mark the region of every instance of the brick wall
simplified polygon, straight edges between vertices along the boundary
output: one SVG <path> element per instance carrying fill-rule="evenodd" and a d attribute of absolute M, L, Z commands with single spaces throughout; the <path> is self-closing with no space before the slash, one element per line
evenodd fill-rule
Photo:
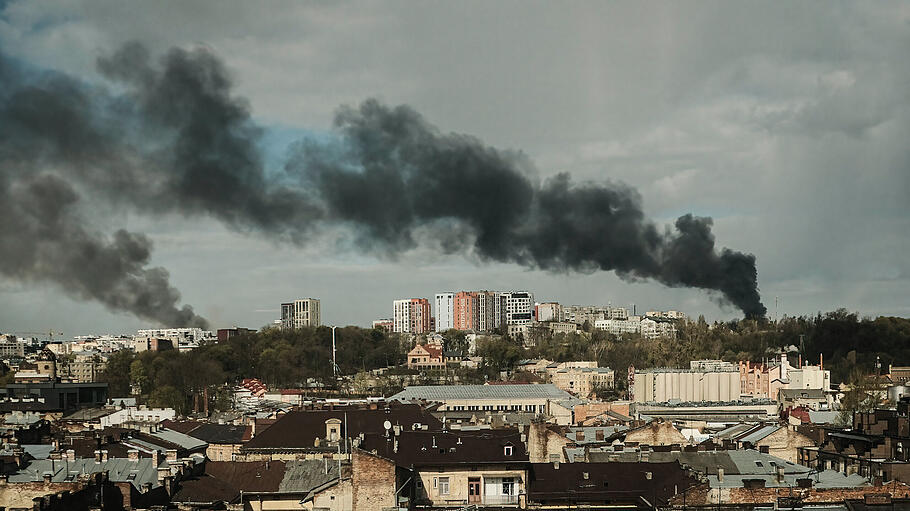
<path fill-rule="evenodd" d="M 378 511 L 396 506 L 396 468 L 395 463 L 360 449 L 354 449 L 352 453 L 353 503 L 353 511 Z"/>

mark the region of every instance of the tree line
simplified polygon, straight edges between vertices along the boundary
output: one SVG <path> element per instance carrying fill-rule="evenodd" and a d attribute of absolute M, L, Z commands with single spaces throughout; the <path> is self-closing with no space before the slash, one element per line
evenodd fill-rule
<path fill-rule="evenodd" d="M 862 318 L 843 309 L 815 316 L 787 317 L 777 322 L 746 320 L 709 323 L 702 319 L 678 322 L 676 338 L 645 339 L 637 335 L 614 336 L 597 330 L 568 334 L 551 334 L 543 327 L 532 328 L 526 336 L 490 335 L 477 338 L 475 354 L 484 358 L 477 373 L 463 375 L 462 379 L 495 380 L 506 374 L 515 379 L 533 379 L 517 370 L 521 359 L 544 358 L 554 361 L 597 360 L 600 366 L 614 368 L 619 389 L 624 387 L 628 367 L 687 367 L 690 360 L 709 359 L 760 361 L 774 359 L 781 349 L 794 345 L 805 361 L 816 364 L 823 355 L 825 368 L 832 370 L 832 382 L 846 381 L 854 367 L 871 374 L 878 358 L 885 372 L 889 364 L 910 364 L 910 319 L 892 317 Z M 331 388 L 335 383 L 332 362 L 332 330 L 326 327 L 285 330 L 271 328 L 230 338 L 225 342 L 207 344 L 188 352 L 169 351 L 136 353 L 126 350 L 111 355 L 102 379 L 109 383 L 111 396 L 137 395 L 151 406 L 169 406 L 184 414 L 199 408 L 199 398 L 208 389 L 213 404 L 225 406 L 227 388 L 246 378 L 258 378 L 271 387 L 299 388 L 313 381 Z M 413 340 L 378 329 L 347 327 L 336 329 L 336 357 L 339 375 L 353 375 L 404 363 L 407 352 L 413 347 Z M 452 330 L 443 333 L 446 350 L 467 351 L 466 333 Z"/>

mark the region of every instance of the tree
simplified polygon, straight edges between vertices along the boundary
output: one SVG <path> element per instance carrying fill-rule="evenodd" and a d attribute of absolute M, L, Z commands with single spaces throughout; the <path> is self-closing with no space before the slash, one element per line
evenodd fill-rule
<path fill-rule="evenodd" d="M 497 338 L 490 338 L 479 341 L 477 348 L 477 354 L 483 358 L 485 365 L 499 371 L 511 370 L 523 355 L 523 349 L 514 342 L 503 337 Z"/>
<path fill-rule="evenodd" d="M 846 391 L 841 401 L 841 411 L 836 422 L 839 426 L 850 426 L 853 422 L 854 413 L 867 413 L 881 407 L 886 402 L 887 390 L 878 377 L 869 375 L 860 369 L 856 367 L 850 374 Z"/>
<path fill-rule="evenodd" d="M 121 397 L 130 395 L 131 371 L 131 365 L 134 359 L 134 351 L 125 349 L 113 353 L 107 360 L 105 368 L 99 377 L 100 381 L 109 383 L 109 395 L 113 397 Z"/>

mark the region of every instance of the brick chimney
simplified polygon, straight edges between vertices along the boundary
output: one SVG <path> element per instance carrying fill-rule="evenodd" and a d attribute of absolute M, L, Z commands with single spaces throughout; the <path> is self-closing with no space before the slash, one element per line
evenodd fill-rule
<path fill-rule="evenodd" d="M 106 450 L 101 450 L 101 461 L 103 462 L 107 462 L 108 460 L 108 450 L 104 449 Z"/>
<path fill-rule="evenodd" d="M 178 453 L 176 449 L 169 449 L 167 450 L 166 451 L 166 458 L 168 462 L 175 462 L 178 460 L 177 455 Z"/>
<path fill-rule="evenodd" d="M 127 455 L 128 453 L 128 459 L 133 462 L 138 462 L 139 460 L 139 451 L 136 449 L 129 449 Z"/>

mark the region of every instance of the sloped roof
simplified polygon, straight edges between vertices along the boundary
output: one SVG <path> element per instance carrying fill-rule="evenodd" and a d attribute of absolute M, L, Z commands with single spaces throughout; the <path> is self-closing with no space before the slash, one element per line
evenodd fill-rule
<path fill-rule="evenodd" d="M 314 460 L 299 460 L 301 461 L 215 462 L 206 462 L 204 473 L 180 482 L 179 487 L 172 499 L 173 502 L 195 502 L 199 503 L 218 502 L 230 502 L 239 498 L 240 492 L 249 493 L 266 492 L 271 493 L 308 494 L 317 489 L 337 480 L 339 475 L 337 463 Z"/>
<path fill-rule="evenodd" d="M 330 419 L 342 420 L 342 436 L 353 437 L 363 433 L 383 433 L 385 420 L 409 429 L 416 423 L 428 425 L 430 429 L 440 429 L 442 424 L 425 409 L 415 404 L 395 404 L 385 408 L 370 409 L 366 408 L 337 408 L 333 410 L 307 410 L 293 411 L 280 418 L 264 431 L 260 432 L 244 446 L 244 449 L 290 449 L 313 448 L 316 439 L 326 438 L 326 421 Z"/>
<path fill-rule="evenodd" d="M 249 438 L 248 431 L 252 427 L 245 425 L 219 424 L 205 423 L 200 425 L 188 433 L 189 436 L 201 440 L 210 444 L 242 444 L 245 438 Z"/>
<path fill-rule="evenodd" d="M 487 429 L 475 431 L 402 431 L 399 436 L 380 434 L 365 435 L 360 447 L 367 451 L 375 451 L 377 455 L 393 460 L 400 466 L 409 467 L 416 466 L 458 464 L 515 463 L 525 462 L 529 460 L 521 435 L 517 429 L 509 429 L 499 430 Z M 512 446 L 511 455 L 506 454 L 505 446 Z"/>
<path fill-rule="evenodd" d="M 151 483 L 152 487 L 158 487 L 157 468 L 149 458 L 141 458 L 135 461 L 124 458 L 112 458 L 104 462 L 98 462 L 93 459 L 79 458 L 73 461 L 43 459 L 31 461 L 25 468 L 9 475 L 7 480 L 11 483 L 41 482 L 47 473 L 52 474 L 52 482 L 64 482 L 75 479 L 81 474 L 89 474 L 107 471 L 109 479 L 113 482 L 129 482 L 139 490 L 143 484 Z"/>

